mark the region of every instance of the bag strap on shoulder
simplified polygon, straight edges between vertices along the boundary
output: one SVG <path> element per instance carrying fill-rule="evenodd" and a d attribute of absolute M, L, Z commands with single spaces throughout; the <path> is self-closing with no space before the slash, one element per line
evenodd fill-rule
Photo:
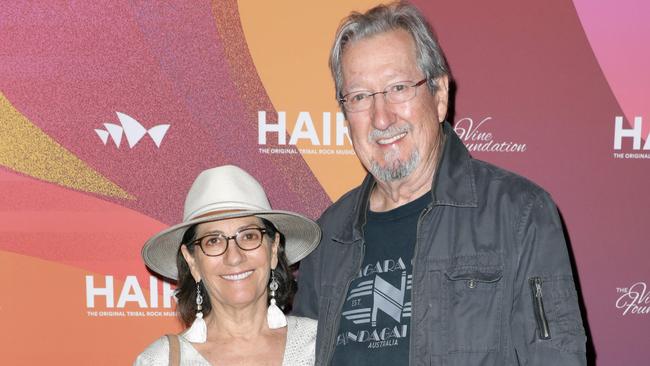
<path fill-rule="evenodd" d="M 177 335 L 173 334 L 169 334 L 165 336 L 167 336 L 169 344 L 169 366 L 180 366 L 180 345 L 179 340 Z"/>

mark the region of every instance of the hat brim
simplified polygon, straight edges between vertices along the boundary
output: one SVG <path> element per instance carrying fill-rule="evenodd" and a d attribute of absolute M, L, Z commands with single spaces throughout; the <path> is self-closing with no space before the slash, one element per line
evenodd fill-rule
<path fill-rule="evenodd" d="M 155 235 L 144 244 L 141 255 L 146 265 L 153 271 L 167 278 L 178 280 L 178 275 L 176 258 L 184 233 L 190 226 L 202 223 L 240 217 L 253 216 L 259 217 L 272 222 L 275 226 L 285 237 L 285 254 L 289 264 L 293 264 L 301 260 L 318 246 L 321 236 L 321 230 L 315 222 L 298 214 L 286 211 L 266 210 L 244 211 L 223 213 L 199 217 L 173 226 Z"/>

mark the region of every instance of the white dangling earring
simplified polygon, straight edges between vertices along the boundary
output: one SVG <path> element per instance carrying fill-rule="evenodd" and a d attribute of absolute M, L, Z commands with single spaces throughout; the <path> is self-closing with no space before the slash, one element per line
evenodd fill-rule
<path fill-rule="evenodd" d="M 267 321 L 269 329 L 276 329 L 281 328 L 287 326 L 287 322 L 286 318 L 284 314 L 281 310 L 276 304 L 275 293 L 279 286 L 278 282 L 275 276 L 275 272 L 272 268 L 271 273 L 271 281 L 269 285 L 270 293 L 270 297 L 271 297 L 267 312 Z"/>
<path fill-rule="evenodd" d="M 203 318 L 202 308 L 203 298 L 201 292 L 200 282 L 201 281 L 197 282 L 196 299 L 196 316 L 194 321 L 190 328 L 185 331 L 182 335 L 184 338 L 190 342 L 197 343 L 205 343 L 207 339 L 207 327 L 204 319 Z"/>

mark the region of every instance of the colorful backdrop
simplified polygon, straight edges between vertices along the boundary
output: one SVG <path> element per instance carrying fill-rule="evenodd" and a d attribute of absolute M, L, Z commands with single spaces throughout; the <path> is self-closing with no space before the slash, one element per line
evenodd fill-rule
<path fill-rule="evenodd" d="M 0 9 L 0 236 L 0 353 L 4 363 L 13 365 L 52 364 L 130 365 L 134 357 L 159 335 L 180 330 L 171 298 L 173 286 L 150 275 L 140 259 L 140 247 L 150 235 L 181 220 L 183 199 L 194 177 L 203 169 L 224 164 L 237 164 L 254 174 L 266 188 L 275 208 L 299 211 L 315 219 L 337 197 L 359 183 L 364 173 L 352 152 L 343 116 L 337 110 L 327 64 L 329 48 L 339 20 L 353 10 L 366 10 L 374 1 L 185 1 L 163 2 L 114 0 L 110 1 L 73 1 L 7 2 Z M 650 5 L 642 0 L 470 1 L 413 1 L 433 23 L 456 80 L 452 118 L 457 132 L 475 156 L 531 178 L 553 194 L 566 225 L 579 281 L 590 338 L 591 357 L 600 365 L 638 365 L 647 363 L 650 325 L 650 275 L 648 235 L 650 196 L 650 46 Z"/>

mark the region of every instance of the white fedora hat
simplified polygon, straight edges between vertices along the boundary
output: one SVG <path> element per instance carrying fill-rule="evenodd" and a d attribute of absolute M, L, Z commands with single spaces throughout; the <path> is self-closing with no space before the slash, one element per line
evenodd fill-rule
<path fill-rule="evenodd" d="M 256 216 L 270 221 L 285 236 L 285 253 L 289 264 L 296 263 L 316 248 L 320 240 L 321 232 L 317 224 L 312 220 L 292 212 L 272 210 L 262 186 L 247 172 L 237 166 L 227 165 L 202 171 L 192 185 L 187 195 L 184 207 L 183 221 L 155 235 L 146 242 L 142 250 L 142 256 L 147 266 L 155 272 L 165 277 L 178 280 L 176 258 L 184 233 L 190 226 L 201 223 L 237 217 Z"/>

